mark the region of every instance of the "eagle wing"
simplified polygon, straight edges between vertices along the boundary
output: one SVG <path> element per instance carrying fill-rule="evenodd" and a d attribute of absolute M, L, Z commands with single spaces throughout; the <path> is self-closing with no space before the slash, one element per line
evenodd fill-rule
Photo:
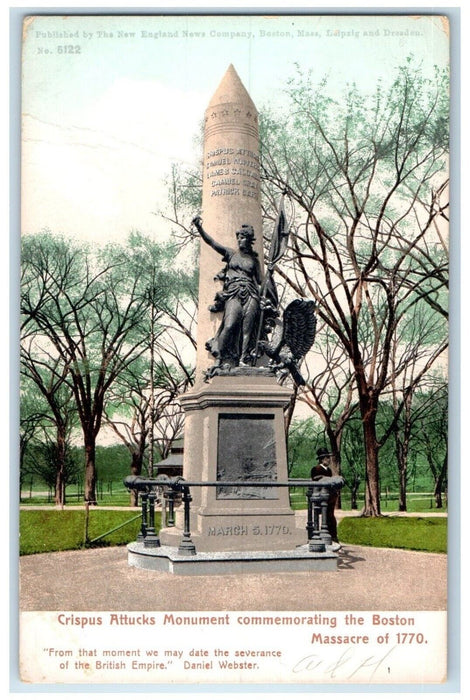
<path fill-rule="evenodd" d="M 312 346 L 315 338 L 316 326 L 315 303 L 311 300 L 296 299 L 289 304 L 285 310 L 283 317 L 283 341 L 290 349 L 292 353 L 294 361 L 297 362 L 306 355 Z"/>

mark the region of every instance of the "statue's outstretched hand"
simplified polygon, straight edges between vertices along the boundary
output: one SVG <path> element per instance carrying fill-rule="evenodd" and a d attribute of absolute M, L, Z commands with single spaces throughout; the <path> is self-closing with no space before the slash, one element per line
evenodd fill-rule
<path fill-rule="evenodd" d="M 197 216 L 193 218 L 192 223 L 198 230 L 200 229 L 202 224 L 202 220 L 201 216 L 197 215 Z"/>

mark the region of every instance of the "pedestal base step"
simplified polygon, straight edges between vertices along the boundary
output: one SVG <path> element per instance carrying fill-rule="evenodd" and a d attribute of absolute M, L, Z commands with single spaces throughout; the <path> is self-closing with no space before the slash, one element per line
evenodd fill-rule
<path fill-rule="evenodd" d="M 145 548 L 142 542 L 133 542 L 128 545 L 128 565 L 138 568 L 181 575 L 201 575 L 251 573 L 320 571 L 337 571 L 338 554 L 331 547 L 327 547 L 325 552 L 318 553 L 309 551 L 306 544 L 287 551 L 244 551 L 222 552 L 199 552 L 193 555 L 180 555 L 176 547 L 163 546 L 152 548 Z"/>

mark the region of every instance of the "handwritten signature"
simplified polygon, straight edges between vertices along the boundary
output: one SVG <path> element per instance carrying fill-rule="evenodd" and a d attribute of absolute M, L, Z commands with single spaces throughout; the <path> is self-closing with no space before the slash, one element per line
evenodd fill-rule
<path fill-rule="evenodd" d="M 304 657 L 294 664 L 292 671 L 294 673 L 301 673 L 307 671 L 319 671 L 330 678 L 340 680 L 348 680 L 359 674 L 360 671 L 368 671 L 364 680 L 371 681 L 380 668 L 384 668 L 386 664 L 396 647 L 396 646 L 389 648 L 383 656 L 377 655 L 365 655 L 359 649 L 352 647 L 347 647 L 334 661 L 322 659 L 319 654 L 312 654 Z M 390 673 L 390 667 L 387 665 L 388 673 Z M 359 675 L 363 676 L 363 672 Z"/>

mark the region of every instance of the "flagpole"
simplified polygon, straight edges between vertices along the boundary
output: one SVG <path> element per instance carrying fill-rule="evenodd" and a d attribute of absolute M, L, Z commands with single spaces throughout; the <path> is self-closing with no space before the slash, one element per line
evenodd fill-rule
<path fill-rule="evenodd" d="M 262 302 L 266 300 L 266 293 L 268 281 L 268 274 L 271 274 L 277 261 L 282 256 L 276 256 L 276 247 L 275 242 L 279 232 L 279 228 L 286 190 L 281 194 L 281 199 L 279 204 L 277 217 L 272 236 L 267 264 L 267 269 L 261 289 L 260 302 L 261 309 L 259 319 L 255 347 L 253 351 L 253 355 L 252 366 L 255 366 L 258 358 L 257 354 L 263 326 L 265 311 L 264 306 Z"/>

